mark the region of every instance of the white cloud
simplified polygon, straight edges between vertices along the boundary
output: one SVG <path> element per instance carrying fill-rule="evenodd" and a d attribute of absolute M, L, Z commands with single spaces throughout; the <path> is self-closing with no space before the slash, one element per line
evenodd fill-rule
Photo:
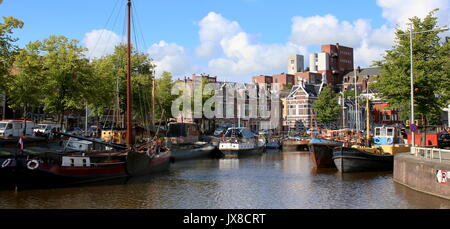
<path fill-rule="evenodd" d="M 249 76 L 257 74 L 271 74 L 275 73 L 286 72 L 287 68 L 287 55 L 301 53 L 306 56 L 306 48 L 290 43 L 282 44 L 272 44 L 268 45 L 255 43 L 252 42 L 248 34 L 244 32 L 241 32 L 230 38 L 223 39 L 220 44 L 224 54 L 224 57 L 211 60 L 208 65 L 210 70 L 215 74 L 238 76 Z"/>
<path fill-rule="evenodd" d="M 97 58 L 108 55 L 113 53 L 116 46 L 122 43 L 125 43 L 125 37 L 122 37 L 113 32 L 108 30 L 103 29 L 101 30 L 93 30 L 85 34 L 83 41 L 88 49 L 88 58 Z"/>
<path fill-rule="evenodd" d="M 268 74 L 286 72 L 287 68 L 287 55 L 300 53 L 306 56 L 306 48 L 294 44 L 289 42 L 285 44 L 260 44 L 252 40 L 253 35 L 246 33 L 240 26 L 238 22 L 229 20 L 221 15 L 214 12 L 211 12 L 199 22 L 199 35 L 201 43 L 196 50 L 196 56 L 204 58 L 209 58 L 208 65 L 209 72 L 214 75 L 233 77 L 242 82 L 241 76 L 249 77 L 253 74 Z"/>
<path fill-rule="evenodd" d="M 363 19 L 359 19 L 353 22 L 341 21 L 331 14 L 322 16 L 302 17 L 297 16 L 292 18 L 291 37 L 291 42 L 301 46 L 307 46 L 339 43 L 346 46 L 354 48 L 354 58 L 355 64 L 364 67 L 370 66 L 374 60 L 379 60 L 384 51 L 392 46 L 394 39 L 394 29 L 384 25 L 377 29 L 373 29 L 369 20 Z"/>
<path fill-rule="evenodd" d="M 450 1 L 446 0 L 378 0 L 377 3 L 383 10 L 382 15 L 385 18 L 390 22 L 392 26 L 398 25 L 402 27 L 409 22 L 409 18 L 416 16 L 420 18 L 424 18 L 430 11 L 436 8 L 440 9 L 437 15 L 439 19 L 441 25 L 450 24 L 450 14 L 448 13 L 450 9 Z"/>
<path fill-rule="evenodd" d="M 242 31 L 242 30 L 238 23 L 234 21 L 230 21 L 221 15 L 214 12 L 210 12 L 207 16 L 202 19 L 198 24 L 200 28 L 199 32 L 199 36 L 201 43 L 196 50 L 196 55 L 200 57 L 206 58 L 210 58 L 214 56 L 220 49 L 219 43 L 222 39 L 231 37 L 237 34 Z"/>
<path fill-rule="evenodd" d="M 323 44 L 342 43 L 350 47 L 358 45 L 361 41 L 362 37 L 370 30 L 370 23 L 366 20 L 360 19 L 352 23 L 345 21 L 340 22 L 335 16 L 328 14 L 329 15 L 321 16 L 303 17 L 297 16 L 292 18 L 291 35 L 291 41 L 297 44 L 304 45 L 316 45 Z"/>
<path fill-rule="evenodd" d="M 149 48 L 148 53 L 153 60 L 154 58 L 154 64 L 157 64 L 156 71 L 157 75 L 161 75 L 163 71 L 171 72 L 174 77 L 181 76 L 192 73 L 190 72 L 196 70 L 196 68 L 192 66 L 190 59 L 187 54 L 184 47 L 178 45 L 174 43 L 168 43 L 164 41 L 159 42 L 154 44 Z"/>

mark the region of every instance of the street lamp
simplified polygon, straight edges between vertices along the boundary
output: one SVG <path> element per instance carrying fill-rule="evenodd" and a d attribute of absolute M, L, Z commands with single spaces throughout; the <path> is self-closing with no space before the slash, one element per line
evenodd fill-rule
<path fill-rule="evenodd" d="M 411 105 L 410 103 L 411 109 L 411 124 L 415 124 L 414 111 L 414 90 L 413 71 L 413 45 L 412 47 L 413 34 L 424 33 L 429 32 L 440 31 L 444 31 L 448 30 L 447 26 L 440 28 L 439 28 L 432 30 L 413 32 L 413 25 L 411 22 L 410 27 L 409 35 L 410 39 L 410 68 L 411 97 Z M 416 132 L 412 131 L 412 146 L 415 146 L 415 133 Z"/>

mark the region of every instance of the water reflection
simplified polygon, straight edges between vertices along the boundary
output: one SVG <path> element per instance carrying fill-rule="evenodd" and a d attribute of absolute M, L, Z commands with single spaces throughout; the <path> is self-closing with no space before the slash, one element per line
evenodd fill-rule
<path fill-rule="evenodd" d="M 268 151 L 267 153 L 234 159 L 206 159 L 180 162 L 172 165 L 170 171 L 152 176 L 118 180 L 92 185 L 54 189 L 7 191 L 0 191 L 0 208 L 36 209 L 45 208 L 57 209 L 102 208 L 119 209 L 123 208 L 144 209 L 188 209 L 221 208 L 231 209 L 240 208 L 308 209 L 315 208 L 336 209 L 359 208 L 450 208 L 450 201 L 418 192 L 393 182 L 391 172 L 374 173 L 350 173 L 342 174 L 336 169 L 315 169 L 310 161 L 308 152 L 290 152 Z"/>

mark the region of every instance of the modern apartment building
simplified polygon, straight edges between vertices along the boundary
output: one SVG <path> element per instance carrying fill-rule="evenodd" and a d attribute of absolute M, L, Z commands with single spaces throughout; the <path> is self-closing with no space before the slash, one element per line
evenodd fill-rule
<path fill-rule="evenodd" d="M 305 56 L 296 54 L 294 55 L 290 55 L 288 58 L 288 74 L 293 75 L 299 72 L 303 72 L 304 70 L 304 57 Z"/>

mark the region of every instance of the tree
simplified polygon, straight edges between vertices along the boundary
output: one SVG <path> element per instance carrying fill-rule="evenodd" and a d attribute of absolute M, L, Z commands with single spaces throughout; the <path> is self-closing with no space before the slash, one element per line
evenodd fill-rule
<path fill-rule="evenodd" d="M 66 110 L 75 109 L 83 109 L 87 96 L 85 92 L 90 82 L 89 77 L 92 72 L 89 65 L 89 61 L 85 57 L 84 53 L 87 49 L 80 47 L 77 40 L 70 40 L 63 36 L 51 36 L 40 43 L 40 49 L 43 54 L 43 75 L 45 79 L 42 88 L 44 109 L 58 114 L 61 127 L 64 123 L 63 116 Z"/>
<path fill-rule="evenodd" d="M 163 72 L 161 76 L 157 81 L 156 86 L 157 84 L 156 91 L 156 99 L 155 97 L 156 103 L 156 117 L 163 119 L 161 120 L 166 120 L 172 117 L 171 110 L 172 103 L 177 97 L 176 95 L 172 95 L 171 92 L 174 83 L 172 79 L 172 74 L 169 72 Z M 164 116 L 162 118 L 161 116 L 164 112 Z"/>
<path fill-rule="evenodd" d="M 96 112 L 99 116 L 104 112 L 106 107 L 110 107 L 113 103 L 116 90 L 117 80 L 119 84 L 119 102 L 120 110 L 124 113 L 126 106 L 126 81 L 127 45 L 121 45 L 116 47 L 114 53 L 108 56 L 103 57 L 99 59 L 93 60 L 94 73 L 99 79 L 101 91 L 98 91 L 100 96 L 92 103 L 92 107 L 97 108 Z M 150 57 L 146 54 L 140 53 L 136 50 L 132 49 L 131 59 L 132 63 L 132 93 L 133 113 L 135 118 L 142 117 L 146 123 L 149 119 L 151 112 L 150 106 L 151 96 L 151 91 L 154 66 Z"/>
<path fill-rule="evenodd" d="M 24 113 L 24 119 L 27 119 L 26 115 L 30 108 L 32 110 L 40 105 L 44 94 L 41 90 L 41 88 L 45 80 L 43 78 L 43 59 L 40 55 L 39 42 L 35 42 L 33 43 L 29 43 L 25 48 L 20 50 L 18 54 L 15 58 L 14 68 L 18 70 L 16 73 L 11 75 L 6 83 L 6 89 L 9 96 L 9 107 L 13 109 L 23 109 Z"/>
<path fill-rule="evenodd" d="M 338 120 L 340 112 L 340 106 L 339 106 L 337 97 L 329 87 L 324 87 L 320 94 L 319 94 L 318 98 L 319 99 L 314 102 L 313 107 L 314 110 L 317 115 L 317 121 L 328 125 Z"/>
<path fill-rule="evenodd" d="M 3 23 L 0 23 L 0 90 L 4 90 L 6 86 L 5 84 L 9 75 L 14 61 L 14 57 L 17 52 L 17 47 L 13 43 L 19 39 L 11 37 L 14 29 L 19 29 L 23 27 L 24 23 L 18 19 L 11 17 L 3 17 Z"/>
<path fill-rule="evenodd" d="M 413 35 L 413 52 L 414 94 L 415 114 L 422 119 L 425 123 L 429 120 L 438 120 L 439 112 L 450 102 L 450 46 L 448 40 L 442 42 L 439 36 L 440 31 L 432 31 L 434 32 L 418 33 Z M 382 60 L 374 63 L 381 68 L 381 75 L 373 87 L 379 91 L 381 96 L 384 100 L 388 101 L 392 108 L 400 109 L 401 118 L 410 120 L 410 43 L 409 30 L 396 29 L 396 39 L 395 43 L 391 50 L 387 50 Z M 437 19 L 434 15 L 438 9 L 432 11 L 422 20 L 417 17 L 414 17 L 409 19 L 413 26 L 413 32 L 417 32 L 437 29 Z"/>

